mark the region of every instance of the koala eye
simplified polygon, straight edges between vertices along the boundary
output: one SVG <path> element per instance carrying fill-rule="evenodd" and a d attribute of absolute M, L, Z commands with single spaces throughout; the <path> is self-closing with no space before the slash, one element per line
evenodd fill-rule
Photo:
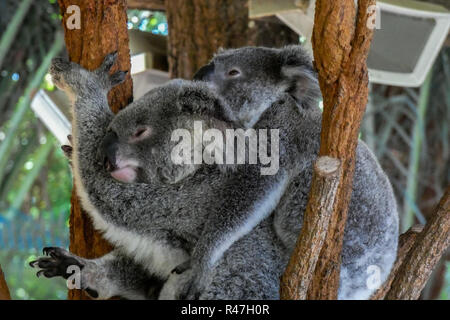
<path fill-rule="evenodd" d="M 139 129 L 134 133 L 134 137 L 138 138 L 139 137 L 143 135 L 145 133 L 146 129 Z"/>
<path fill-rule="evenodd" d="M 151 128 L 152 127 L 140 127 L 134 132 L 131 138 L 132 143 L 133 142 L 136 142 L 144 139 L 150 136 L 152 131 Z"/>
<path fill-rule="evenodd" d="M 232 77 L 236 77 L 240 75 L 241 74 L 239 70 L 235 69 L 231 69 L 228 73 L 228 76 Z"/>

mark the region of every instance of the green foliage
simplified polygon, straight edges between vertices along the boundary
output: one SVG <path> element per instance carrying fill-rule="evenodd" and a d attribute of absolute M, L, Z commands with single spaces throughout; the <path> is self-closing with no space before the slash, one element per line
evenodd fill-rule
<path fill-rule="evenodd" d="M 128 16 L 128 29 L 138 29 L 142 31 L 151 32 L 155 34 L 166 35 L 168 34 L 168 28 L 167 21 L 166 17 L 164 13 L 159 11 L 135 10 L 128 10 L 127 14 Z"/>

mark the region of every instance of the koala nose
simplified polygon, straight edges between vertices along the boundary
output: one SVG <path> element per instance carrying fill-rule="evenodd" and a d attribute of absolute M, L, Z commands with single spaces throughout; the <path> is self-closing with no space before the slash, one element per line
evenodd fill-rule
<path fill-rule="evenodd" d="M 105 156 L 105 164 L 106 168 L 108 171 L 112 171 L 115 169 L 116 165 L 116 155 L 118 147 L 118 139 L 117 134 L 111 131 L 107 133 L 103 139 L 101 147 L 102 151 Z"/>

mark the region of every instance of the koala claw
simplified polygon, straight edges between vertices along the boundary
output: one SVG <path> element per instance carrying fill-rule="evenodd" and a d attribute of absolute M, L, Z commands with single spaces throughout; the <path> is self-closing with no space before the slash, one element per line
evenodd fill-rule
<path fill-rule="evenodd" d="M 72 167 L 72 156 L 73 152 L 72 141 L 72 135 L 69 134 L 67 137 L 69 142 L 69 145 L 61 145 L 61 150 L 62 148 L 63 153 L 68 160 L 70 166 Z"/>
<path fill-rule="evenodd" d="M 85 265 L 64 249 L 55 247 L 47 247 L 43 249 L 44 257 L 41 257 L 36 260 L 30 262 L 29 265 L 33 268 L 42 268 L 36 274 L 38 278 L 42 275 L 48 278 L 60 276 L 66 279 L 72 274 L 67 273 L 68 267 L 75 265 L 82 269 Z"/>
<path fill-rule="evenodd" d="M 118 71 L 114 73 L 111 75 L 109 75 L 109 72 L 116 61 L 118 57 L 118 52 L 116 51 L 106 55 L 101 65 L 96 71 L 97 75 L 104 78 L 105 74 L 109 79 L 109 86 L 112 87 L 124 81 L 128 72 L 129 71 Z"/>
<path fill-rule="evenodd" d="M 128 73 L 128 71 L 118 71 L 110 76 L 110 78 L 111 86 L 115 86 L 115 85 L 119 84 L 125 80 L 126 76 Z"/>
<path fill-rule="evenodd" d="M 102 72 L 108 72 L 114 64 L 117 59 L 118 55 L 118 54 L 117 50 L 106 55 L 103 61 L 101 69 L 102 69 Z"/>
<path fill-rule="evenodd" d="M 72 146 L 68 145 L 62 145 L 61 148 L 65 156 L 70 160 L 72 156 L 73 149 Z"/>

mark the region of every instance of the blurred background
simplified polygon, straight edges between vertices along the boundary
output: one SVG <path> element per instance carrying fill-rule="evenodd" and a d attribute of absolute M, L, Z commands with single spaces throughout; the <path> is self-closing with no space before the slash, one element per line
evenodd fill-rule
<path fill-rule="evenodd" d="M 70 130 L 69 104 L 65 96 L 55 88 L 47 72 L 51 57 L 64 54 L 64 42 L 61 36 L 61 18 L 56 0 L 0 0 L 0 263 L 5 274 L 13 299 L 66 299 L 67 291 L 64 280 L 39 281 L 27 263 L 41 253 L 37 250 L 49 245 L 69 247 L 68 223 L 72 182 L 70 167 L 60 148 Z M 424 224 L 450 182 L 450 40 L 448 33 L 450 22 L 450 0 L 419 1 L 391 0 L 380 2 L 381 18 L 378 24 L 368 63 L 370 71 L 370 100 L 362 126 L 360 138 L 365 141 L 374 152 L 392 182 L 398 202 L 402 233 L 415 223 Z M 169 77 L 167 40 L 170 32 L 163 1 L 128 1 L 128 23 L 135 99 L 150 89 L 167 81 Z M 245 12 L 247 26 L 253 31 L 245 35 L 253 45 L 280 46 L 292 43 L 301 43 L 310 48 L 314 1 L 238 0 Z M 422 299 L 448 299 L 450 295 L 450 259 L 448 251 L 437 267 L 422 294 Z M 185 31 L 194 34 L 199 31 L 193 29 Z"/>

